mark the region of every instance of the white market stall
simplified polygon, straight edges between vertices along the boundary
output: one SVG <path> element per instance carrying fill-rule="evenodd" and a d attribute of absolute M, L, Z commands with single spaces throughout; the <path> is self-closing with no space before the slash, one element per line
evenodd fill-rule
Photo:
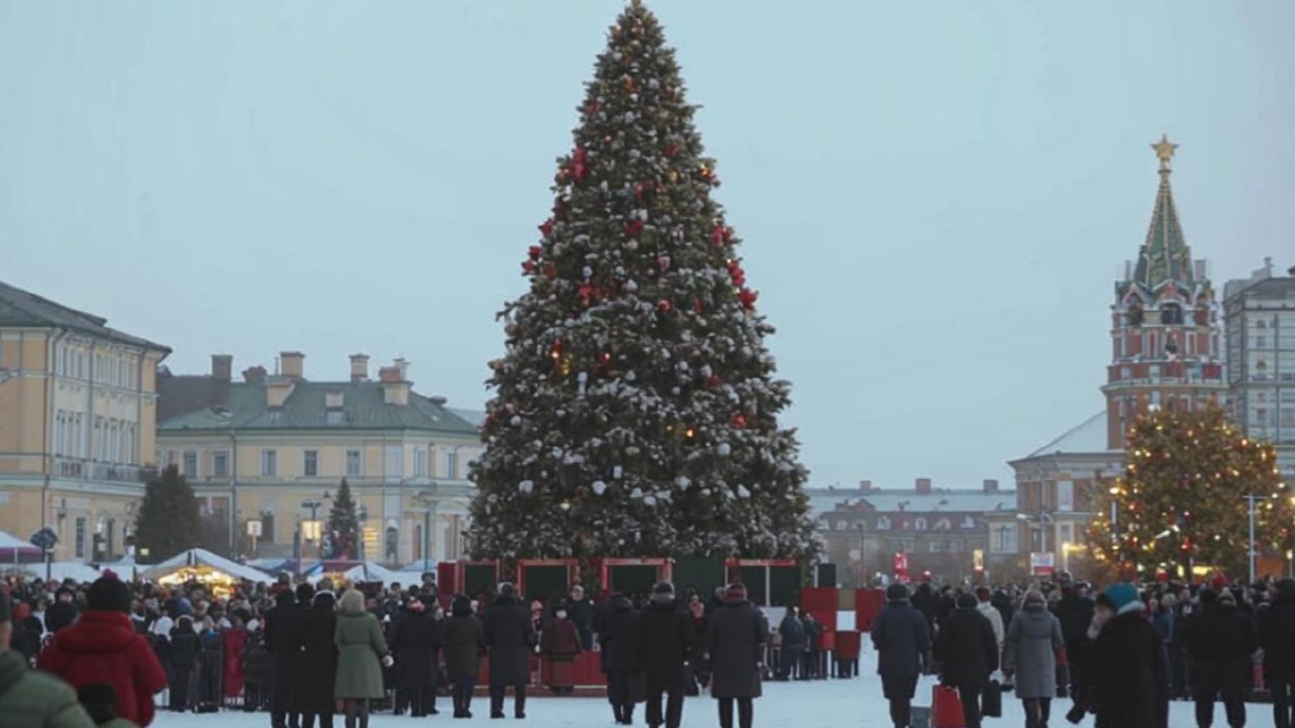
<path fill-rule="evenodd" d="M 29 578 L 46 580 L 48 575 L 48 580 L 59 582 L 71 579 L 78 584 L 92 583 L 100 577 L 101 573 L 92 567 L 81 562 L 63 561 L 65 562 L 50 562 L 48 570 L 45 563 L 22 564 L 17 566 L 9 565 L 0 565 L 0 572 L 21 574 Z"/>
<path fill-rule="evenodd" d="M 28 563 L 42 560 L 43 554 L 41 549 L 6 532 L 0 530 L 0 564 L 11 564 Z"/>
<path fill-rule="evenodd" d="M 307 581 L 312 584 L 316 584 L 325 577 L 353 584 L 362 583 L 379 583 L 388 584 L 407 580 L 408 575 L 388 569 L 373 561 L 366 561 L 339 571 L 336 566 L 321 562 L 306 572 Z"/>
<path fill-rule="evenodd" d="M 219 596 L 228 595 L 240 580 L 255 583 L 269 583 L 273 581 L 271 577 L 261 571 L 242 565 L 203 549 L 193 548 L 146 569 L 139 575 L 143 578 L 156 581 L 160 585 L 166 587 L 179 585 L 192 581 L 202 584 Z"/>

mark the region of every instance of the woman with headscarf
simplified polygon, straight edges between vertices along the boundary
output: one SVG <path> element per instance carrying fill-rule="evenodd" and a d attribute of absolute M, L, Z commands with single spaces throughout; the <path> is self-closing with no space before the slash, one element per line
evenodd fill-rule
<path fill-rule="evenodd" d="M 384 698 L 382 667 L 390 667 L 392 663 L 380 624 L 374 616 L 366 611 L 364 595 L 358 590 L 350 589 L 341 597 L 334 641 L 339 653 L 334 690 L 335 698 L 342 703 L 346 728 L 368 728 L 369 700 Z"/>
<path fill-rule="evenodd" d="M 1015 677 L 1015 693 L 1022 702 L 1026 716 L 1026 728 L 1042 728 L 1047 725 L 1050 715 L 1051 700 L 1056 691 L 1056 666 L 1060 657 L 1064 656 L 1064 642 L 1060 622 L 1046 607 L 1046 601 L 1042 593 L 1032 589 L 1026 594 L 1021 610 L 1013 615 L 1006 633 L 1003 670 L 1006 677 Z"/>

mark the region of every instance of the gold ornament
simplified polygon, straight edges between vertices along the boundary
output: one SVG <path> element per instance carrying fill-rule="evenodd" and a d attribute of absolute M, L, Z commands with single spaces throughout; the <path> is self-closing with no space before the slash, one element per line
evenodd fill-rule
<path fill-rule="evenodd" d="M 667 174 L 669 181 L 673 182 L 677 181 L 678 177 L 678 173 L 675 169 L 670 169 Z"/>

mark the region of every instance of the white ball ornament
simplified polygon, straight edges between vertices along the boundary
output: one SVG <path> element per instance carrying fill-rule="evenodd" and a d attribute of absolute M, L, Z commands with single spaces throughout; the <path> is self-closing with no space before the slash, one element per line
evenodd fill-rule
<path fill-rule="evenodd" d="M 520 415 L 514 415 L 509 422 L 512 427 L 520 427 L 522 423 L 522 419 Z"/>
<path fill-rule="evenodd" d="M 582 274 L 586 279 L 590 278 L 593 274 L 593 269 L 589 266 L 584 266 L 582 270 Z"/>
<path fill-rule="evenodd" d="M 612 472 L 614 478 L 618 479 L 622 478 L 623 474 L 623 467 L 619 465 L 613 467 Z"/>
<path fill-rule="evenodd" d="M 529 494 L 533 492 L 534 486 L 533 481 L 529 480 L 522 480 L 518 485 L 519 492 L 525 494 Z"/>
<path fill-rule="evenodd" d="M 737 495 L 741 498 L 748 498 L 751 496 L 751 492 L 743 485 L 738 485 L 737 490 Z"/>
<path fill-rule="evenodd" d="M 727 457 L 731 455 L 732 449 L 730 444 L 726 443 L 720 443 L 717 447 L 717 454 L 722 457 Z"/>
<path fill-rule="evenodd" d="M 592 488 L 595 494 L 600 496 L 604 494 L 607 488 L 607 484 L 600 480 L 592 482 Z"/>
<path fill-rule="evenodd" d="M 657 503 L 657 497 L 648 495 L 644 499 L 644 503 L 649 506 L 655 506 Z"/>

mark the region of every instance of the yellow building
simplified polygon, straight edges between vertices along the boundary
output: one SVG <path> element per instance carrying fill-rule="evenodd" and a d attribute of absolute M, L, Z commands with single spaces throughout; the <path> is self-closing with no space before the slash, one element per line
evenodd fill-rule
<path fill-rule="evenodd" d="M 171 352 L 167 347 L 108 328 L 105 319 L 61 305 L 0 282 L 0 529 L 25 540 L 46 525 L 60 537 L 53 557 L 60 560 L 110 560 L 124 553 L 144 484 L 155 468 L 156 374 L 158 364 Z"/>
<path fill-rule="evenodd" d="M 462 556 L 472 485 L 466 478 L 468 465 L 482 448 L 474 413 L 447 408 L 445 398 L 425 396 L 413 391 L 403 359 L 380 369 L 377 381 L 369 380 L 367 355 L 351 355 L 349 381 L 311 381 L 305 378 L 303 353 L 281 353 L 274 375 L 259 366 L 244 370 L 241 382 L 232 380 L 233 358 L 216 354 L 210 375 L 174 376 L 164 370 L 159 377 L 162 417 L 158 430 L 159 460 L 178 467 L 198 493 L 211 540 L 219 541 L 237 556 L 290 557 L 299 542 L 303 559 L 318 555 L 320 522 L 327 520 L 332 494 L 345 477 L 364 514 L 364 553 L 350 555 L 392 564 L 455 559 Z"/>

